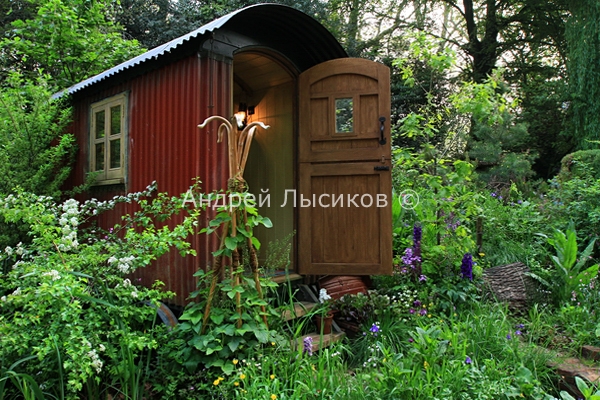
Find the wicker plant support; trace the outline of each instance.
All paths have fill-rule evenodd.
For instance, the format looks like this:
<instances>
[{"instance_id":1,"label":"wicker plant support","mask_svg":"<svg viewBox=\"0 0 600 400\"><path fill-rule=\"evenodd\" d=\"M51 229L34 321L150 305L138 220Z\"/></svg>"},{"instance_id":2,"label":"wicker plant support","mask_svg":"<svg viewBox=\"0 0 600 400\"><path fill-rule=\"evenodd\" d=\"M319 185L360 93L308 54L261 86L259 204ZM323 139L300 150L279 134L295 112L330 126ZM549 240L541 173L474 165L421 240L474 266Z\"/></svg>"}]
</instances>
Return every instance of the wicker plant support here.
<instances>
[{"instance_id":1,"label":"wicker plant support","mask_svg":"<svg viewBox=\"0 0 600 400\"><path fill-rule=\"evenodd\" d=\"M239 193L246 193L249 187L243 178L243 174L247 161L251 143L257 126L267 130L269 126L259 122L253 122L249 124L241 131L234 128L230 121L220 116L210 116L203 123L197 126L202 129L211 121L220 121L221 124L218 129L218 143L222 142L224 134L227 134L228 144L229 177L227 185L229 191ZM203 334L209 317L217 282L223 271L223 256L217 256L212 271L212 279L206 306L204 312L201 333ZM231 237L235 238L237 234L237 227L238 217L246 224L248 219L245 209L241 214L236 207L231 207L229 213L231 218L230 223L225 223L219 249L223 249L225 245L225 239L231 227ZM248 238L248 246L250 255L251 267L256 288L260 299L264 299L260 283L258 259L250 238ZM231 261L232 265L232 273L240 267L240 256L237 248L232 251ZM236 297L236 308L239 315L237 323L238 329L242 324L241 294L237 292ZM268 327L265 306L260 306L263 323ZM241 284L239 274L234 274L234 287Z\"/></svg>"}]
</instances>

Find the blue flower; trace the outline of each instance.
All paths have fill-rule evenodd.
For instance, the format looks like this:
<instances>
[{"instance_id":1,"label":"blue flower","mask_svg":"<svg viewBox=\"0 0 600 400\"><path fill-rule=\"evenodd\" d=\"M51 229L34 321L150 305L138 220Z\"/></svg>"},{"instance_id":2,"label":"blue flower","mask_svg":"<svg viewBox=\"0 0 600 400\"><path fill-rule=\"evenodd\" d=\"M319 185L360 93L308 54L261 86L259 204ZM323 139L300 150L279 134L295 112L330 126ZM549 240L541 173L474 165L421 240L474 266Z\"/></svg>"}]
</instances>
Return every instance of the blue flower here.
<instances>
[{"instance_id":1,"label":"blue flower","mask_svg":"<svg viewBox=\"0 0 600 400\"><path fill-rule=\"evenodd\" d=\"M376 324L374 323L370 329L370 332L375 334L379 332L380 331L380 327Z\"/></svg>"},{"instance_id":2,"label":"blue flower","mask_svg":"<svg viewBox=\"0 0 600 400\"><path fill-rule=\"evenodd\" d=\"M465 362L465 364L472 364L472 359L468 356L467 355Z\"/></svg>"},{"instance_id":3,"label":"blue flower","mask_svg":"<svg viewBox=\"0 0 600 400\"><path fill-rule=\"evenodd\" d=\"M512 336L510 334L510 333L506 335L506 337L508 340L512 339Z\"/></svg>"}]
</instances>

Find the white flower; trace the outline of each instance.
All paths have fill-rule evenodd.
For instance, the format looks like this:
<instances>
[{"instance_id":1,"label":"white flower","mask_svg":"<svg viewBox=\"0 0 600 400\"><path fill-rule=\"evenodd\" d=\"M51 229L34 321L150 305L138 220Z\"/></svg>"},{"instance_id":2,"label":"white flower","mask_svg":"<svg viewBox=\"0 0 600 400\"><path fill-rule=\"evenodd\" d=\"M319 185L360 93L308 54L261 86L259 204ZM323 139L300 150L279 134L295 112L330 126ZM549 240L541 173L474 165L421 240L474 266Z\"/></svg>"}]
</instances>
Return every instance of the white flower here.
<instances>
[{"instance_id":1,"label":"white flower","mask_svg":"<svg viewBox=\"0 0 600 400\"><path fill-rule=\"evenodd\" d=\"M117 268L119 269L119 271L125 274L128 273L129 269L129 265L124 263L120 263Z\"/></svg>"},{"instance_id":2,"label":"white flower","mask_svg":"<svg viewBox=\"0 0 600 400\"><path fill-rule=\"evenodd\" d=\"M131 286L131 282L130 279L124 279L123 282L123 287L126 287Z\"/></svg>"},{"instance_id":3,"label":"white flower","mask_svg":"<svg viewBox=\"0 0 600 400\"><path fill-rule=\"evenodd\" d=\"M112 264L118 261L118 259L116 257L112 256L107 260L109 264Z\"/></svg>"},{"instance_id":4,"label":"white flower","mask_svg":"<svg viewBox=\"0 0 600 400\"><path fill-rule=\"evenodd\" d=\"M9 246L8 245L5 249L6 254L9 256L11 256L13 253L13 249Z\"/></svg>"},{"instance_id":5,"label":"white flower","mask_svg":"<svg viewBox=\"0 0 600 400\"><path fill-rule=\"evenodd\" d=\"M104 352L106 349L104 345L103 344L99 344L98 349L102 352Z\"/></svg>"},{"instance_id":6,"label":"white flower","mask_svg":"<svg viewBox=\"0 0 600 400\"><path fill-rule=\"evenodd\" d=\"M59 272L53 269L53 270L50 271L43 274L43 276L50 276L53 281L60 279L60 276Z\"/></svg>"},{"instance_id":7,"label":"white flower","mask_svg":"<svg viewBox=\"0 0 600 400\"><path fill-rule=\"evenodd\" d=\"M87 354L91 359L91 366L95 369L97 373L100 373L102 369L103 363L100 359L96 351L97 350L91 349Z\"/></svg>"},{"instance_id":8,"label":"white flower","mask_svg":"<svg viewBox=\"0 0 600 400\"><path fill-rule=\"evenodd\" d=\"M326 289L325 288L321 288L319 294L319 302L322 303L327 302L325 301L331 300L331 296L329 295L328 294Z\"/></svg>"},{"instance_id":9,"label":"white flower","mask_svg":"<svg viewBox=\"0 0 600 400\"><path fill-rule=\"evenodd\" d=\"M7 297L6 296L2 296L1 298L0 296L0 301L4 302L7 301Z\"/></svg>"},{"instance_id":10,"label":"white flower","mask_svg":"<svg viewBox=\"0 0 600 400\"><path fill-rule=\"evenodd\" d=\"M12 294L13 296L17 296L21 294L21 289L19 286Z\"/></svg>"},{"instance_id":11,"label":"white flower","mask_svg":"<svg viewBox=\"0 0 600 400\"><path fill-rule=\"evenodd\" d=\"M138 298L138 294L137 290L134 290L131 294L132 297L134 298Z\"/></svg>"}]
</instances>

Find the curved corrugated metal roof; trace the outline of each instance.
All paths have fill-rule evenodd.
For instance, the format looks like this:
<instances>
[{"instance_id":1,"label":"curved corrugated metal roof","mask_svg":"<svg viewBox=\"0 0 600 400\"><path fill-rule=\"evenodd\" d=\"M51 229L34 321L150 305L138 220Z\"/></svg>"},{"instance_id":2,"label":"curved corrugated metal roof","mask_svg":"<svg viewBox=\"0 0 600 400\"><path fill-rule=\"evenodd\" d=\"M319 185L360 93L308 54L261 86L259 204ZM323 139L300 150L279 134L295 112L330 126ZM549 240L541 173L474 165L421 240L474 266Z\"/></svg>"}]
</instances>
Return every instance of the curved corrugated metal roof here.
<instances>
[{"instance_id":1,"label":"curved corrugated metal roof","mask_svg":"<svg viewBox=\"0 0 600 400\"><path fill-rule=\"evenodd\" d=\"M157 60L179 48L187 42L198 40L206 34L222 28L250 37L265 46L275 50L287 56L298 68L300 72L321 62L336 58L347 57L347 54L332 34L313 18L291 7L275 4L257 4L235 11L217 19L187 34L177 38L72 86L54 96L59 97L66 93L72 94L103 81L109 77L116 76L127 70L132 70L141 65Z\"/></svg>"}]
</instances>

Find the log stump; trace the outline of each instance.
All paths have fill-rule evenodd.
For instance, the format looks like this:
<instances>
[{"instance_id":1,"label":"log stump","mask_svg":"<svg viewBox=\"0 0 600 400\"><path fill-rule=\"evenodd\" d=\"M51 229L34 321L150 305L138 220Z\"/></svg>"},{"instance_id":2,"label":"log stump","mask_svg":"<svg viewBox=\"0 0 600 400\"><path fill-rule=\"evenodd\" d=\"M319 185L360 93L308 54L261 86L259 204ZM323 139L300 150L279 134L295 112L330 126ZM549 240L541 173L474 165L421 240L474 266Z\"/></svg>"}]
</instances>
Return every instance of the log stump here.
<instances>
[{"instance_id":1,"label":"log stump","mask_svg":"<svg viewBox=\"0 0 600 400\"><path fill-rule=\"evenodd\" d=\"M526 274L529 270L527 266L520 262L493 267L483 271L484 293L495 298L497 300L503 302L507 302L511 310L517 312L526 312L536 290L536 282Z\"/></svg>"}]
</instances>

